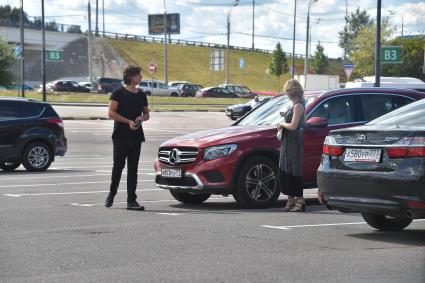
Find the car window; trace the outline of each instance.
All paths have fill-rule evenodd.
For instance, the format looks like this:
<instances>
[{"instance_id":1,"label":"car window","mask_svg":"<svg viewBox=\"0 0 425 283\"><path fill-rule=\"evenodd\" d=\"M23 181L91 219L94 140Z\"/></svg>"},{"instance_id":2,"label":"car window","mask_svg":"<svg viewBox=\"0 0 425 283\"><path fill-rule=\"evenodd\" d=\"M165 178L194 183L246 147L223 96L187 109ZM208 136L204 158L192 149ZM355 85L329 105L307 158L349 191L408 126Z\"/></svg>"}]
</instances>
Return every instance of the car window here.
<instances>
[{"instance_id":1,"label":"car window","mask_svg":"<svg viewBox=\"0 0 425 283\"><path fill-rule=\"evenodd\" d=\"M372 121L366 125L421 125L421 126L425 124L425 99L418 101L410 104L398 109L379 117Z\"/></svg>"},{"instance_id":2,"label":"car window","mask_svg":"<svg viewBox=\"0 0 425 283\"><path fill-rule=\"evenodd\" d=\"M225 89L221 89L221 93L222 92L226 94L231 94L231 92L229 90Z\"/></svg>"},{"instance_id":3,"label":"car window","mask_svg":"<svg viewBox=\"0 0 425 283\"><path fill-rule=\"evenodd\" d=\"M79 87L79 85L75 82L71 82L71 85L75 87Z\"/></svg>"},{"instance_id":4,"label":"car window","mask_svg":"<svg viewBox=\"0 0 425 283\"><path fill-rule=\"evenodd\" d=\"M331 125L342 124L347 123L354 122L353 116L353 100L351 96L345 96L339 97L329 99L321 103L312 113L309 117L319 117L328 119L328 124Z\"/></svg>"},{"instance_id":5,"label":"car window","mask_svg":"<svg viewBox=\"0 0 425 283\"><path fill-rule=\"evenodd\" d=\"M415 101L410 98L401 96L393 96L393 99L394 109L397 109L413 102L413 101Z\"/></svg>"},{"instance_id":6,"label":"car window","mask_svg":"<svg viewBox=\"0 0 425 283\"><path fill-rule=\"evenodd\" d=\"M364 121L370 121L391 111L395 109L394 108L392 100L392 96L388 95L377 95L370 94L366 95L360 95L360 99L363 111Z\"/></svg>"},{"instance_id":7,"label":"car window","mask_svg":"<svg viewBox=\"0 0 425 283\"><path fill-rule=\"evenodd\" d=\"M144 87L148 87L148 83L146 82L142 82L141 81L140 86Z\"/></svg>"},{"instance_id":8,"label":"car window","mask_svg":"<svg viewBox=\"0 0 425 283\"><path fill-rule=\"evenodd\" d=\"M44 111L45 105L39 103L35 103L15 101L2 101L0 108L0 120L7 120L21 118L26 118L35 117L39 116Z\"/></svg>"},{"instance_id":9,"label":"car window","mask_svg":"<svg viewBox=\"0 0 425 283\"><path fill-rule=\"evenodd\" d=\"M163 89L167 89L167 86L166 85L162 83L158 83L159 87L159 88Z\"/></svg>"},{"instance_id":10,"label":"car window","mask_svg":"<svg viewBox=\"0 0 425 283\"><path fill-rule=\"evenodd\" d=\"M280 114L281 111L286 111L292 106L292 102L288 98L283 96L279 96L272 99L261 105L256 108L241 120L239 121L238 125L242 126L261 125L277 125L278 123L283 121L283 117Z\"/></svg>"},{"instance_id":11,"label":"car window","mask_svg":"<svg viewBox=\"0 0 425 283\"><path fill-rule=\"evenodd\" d=\"M158 88L158 86L156 82L153 82L151 83L153 88Z\"/></svg>"},{"instance_id":12,"label":"car window","mask_svg":"<svg viewBox=\"0 0 425 283\"><path fill-rule=\"evenodd\" d=\"M249 89L246 87L241 87L243 93L250 93L251 92L250 89Z\"/></svg>"}]
</instances>

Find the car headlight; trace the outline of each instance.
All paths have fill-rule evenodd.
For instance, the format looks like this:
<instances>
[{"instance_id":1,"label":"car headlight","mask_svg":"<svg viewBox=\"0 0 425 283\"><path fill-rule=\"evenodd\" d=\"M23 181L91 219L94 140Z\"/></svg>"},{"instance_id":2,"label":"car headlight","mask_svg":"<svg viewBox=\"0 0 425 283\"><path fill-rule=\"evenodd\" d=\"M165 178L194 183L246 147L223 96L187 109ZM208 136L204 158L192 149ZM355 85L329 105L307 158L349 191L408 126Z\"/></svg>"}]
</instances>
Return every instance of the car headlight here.
<instances>
[{"instance_id":1,"label":"car headlight","mask_svg":"<svg viewBox=\"0 0 425 283\"><path fill-rule=\"evenodd\" d=\"M235 144L230 144L226 145L210 147L205 149L204 157L205 158L203 159L208 161L224 157L229 155L234 152L237 148L237 145Z\"/></svg>"}]
</instances>

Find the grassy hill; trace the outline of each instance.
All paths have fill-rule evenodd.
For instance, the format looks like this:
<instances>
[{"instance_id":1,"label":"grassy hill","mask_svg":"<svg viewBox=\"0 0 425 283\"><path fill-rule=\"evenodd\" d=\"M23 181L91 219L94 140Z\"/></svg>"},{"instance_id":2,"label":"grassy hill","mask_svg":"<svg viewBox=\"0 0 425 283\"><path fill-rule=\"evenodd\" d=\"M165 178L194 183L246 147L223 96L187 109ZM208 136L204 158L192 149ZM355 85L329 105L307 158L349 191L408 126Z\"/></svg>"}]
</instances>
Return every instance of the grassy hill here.
<instances>
[{"instance_id":1,"label":"grassy hill","mask_svg":"<svg viewBox=\"0 0 425 283\"><path fill-rule=\"evenodd\" d=\"M217 71L212 75L210 69L210 59L211 49L204 47L187 46L179 45L168 45L168 68L169 72L168 81L180 80L184 80L203 85L208 86L216 85L225 81L225 70L219 75ZM242 83L239 62L240 58L244 58L245 66L243 73L243 84L257 91L278 91L279 87L277 78L266 71L271 61L271 55L257 52L230 50L230 82L238 84ZM141 66L144 70L144 78L149 80L148 66L151 62L157 64L157 73L153 75L155 79L164 80L164 48L162 44L156 43L140 42L128 40L121 40L111 39L110 43L121 55L128 63L135 63ZM341 67L339 61L332 61L330 68L330 73L339 75ZM303 73L303 60L297 58L296 63L297 73ZM284 82L291 76L288 73L281 76L281 88Z\"/></svg>"}]
</instances>

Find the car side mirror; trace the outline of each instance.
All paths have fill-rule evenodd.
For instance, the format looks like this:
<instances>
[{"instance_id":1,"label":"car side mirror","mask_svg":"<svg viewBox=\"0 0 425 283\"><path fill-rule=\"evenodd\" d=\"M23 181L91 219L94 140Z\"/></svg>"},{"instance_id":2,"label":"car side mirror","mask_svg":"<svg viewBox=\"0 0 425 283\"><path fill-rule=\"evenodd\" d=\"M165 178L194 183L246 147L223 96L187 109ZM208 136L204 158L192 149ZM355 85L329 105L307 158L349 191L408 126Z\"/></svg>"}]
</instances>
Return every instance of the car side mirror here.
<instances>
[{"instance_id":1,"label":"car side mirror","mask_svg":"<svg viewBox=\"0 0 425 283\"><path fill-rule=\"evenodd\" d=\"M306 127L309 128L323 128L328 126L328 119L320 117L311 117L306 123Z\"/></svg>"}]
</instances>

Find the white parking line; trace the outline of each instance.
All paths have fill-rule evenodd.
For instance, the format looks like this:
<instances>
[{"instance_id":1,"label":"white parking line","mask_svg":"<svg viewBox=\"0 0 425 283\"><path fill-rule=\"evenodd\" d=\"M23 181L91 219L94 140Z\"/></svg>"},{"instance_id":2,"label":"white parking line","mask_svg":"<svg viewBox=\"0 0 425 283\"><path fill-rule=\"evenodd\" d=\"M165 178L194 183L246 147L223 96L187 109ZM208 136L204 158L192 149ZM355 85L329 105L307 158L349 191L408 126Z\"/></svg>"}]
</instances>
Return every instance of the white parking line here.
<instances>
[{"instance_id":1,"label":"white parking line","mask_svg":"<svg viewBox=\"0 0 425 283\"><path fill-rule=\"evenodd\" d=\"M17 177L5 178L1 177L2 181L9 180L21 180L26 177L31 177L31 180L38 179L45 179L64 178L74 178L78 177L79 178L84 177L88 177L107 176L111 176L111 175L110 171L102 171L105 172L109 172L109 174L99 174L79 175L75 175L71 174L67 175L60 175L40 176L36 176L36 174L28 175L22 176L24 175L20 175ZM138 172L138 174L146 175L150 176L154 176L157 174L155 173L146 173ZM127 172L123 172L122 175L127 175ZM101 171L95 171L98 172L103 172Z\"/></svg>"},{"instance_id":2,"label":"white parking line","mask_svg":"<svg viewBox=\"0 0 425 283\"><path fill-rule=\"evenodd\" d=\"M4 185L0 186L0 188L6 188L25 187L35 187L54 186L61 186L76 185L95 184L109 183L112 181L93 181L91 182L85 182L65 183L55 183L35 184L26 184L8 185ZM138 180L138 182L153 182L156 180ZM120 181L123 183L124 183L128 182L125 180Z\"/></svg>"},{"instance_id":3,"label":"white parking line","mask_svg":"<svg viewBox=\"0 0 425 283\"><path fill-rule=\"evenodd\" d=\"M362 225L367 223L365 222L350 222L346 223L337 223L317 224L300 225L286 226L276 226L266 225L262 225L259 227L267 228L283 230L290 230L294 228L298 228L315 227L337 226L359 225ZM417 220L413 220L413 222L418 222L425 221L425 219L415 219Z\"/></svg>"},{"instance_id":4,"label":"white parking line","mask_svg":"<svg viewBox=\"0 0 425 283\"><path fill-rule=\"evenodd\" d=\"M107 193L110 191L108 190L105 190L101 191L93 191L73 192L65 192L45 193L34 193L14 194L2 194L5 196L12 197L16 197L35 196L39 196L58 195L65 195L84 194L90 194ZM138 192L147 191L166 191L163 189L141 189L143 190L138 190ZM125 190L118 190L118 192L128 192Z\"/></svg>"},{"instance_id":5,"label":"white parking line","mask_svg":"<svg viewBox=\"0 0 425 283\"><path fill-rule=\"evenodd\" d=\"M103 202L101 203L72 203L69 205L73 206L86 207L100 206L106 204ZM152 203L169 202L178 202L175 200L171 200L171 199L169 200L145 200L141 202L144 203ZM113 204L125 204L128 202L116 202Z\"/></svg>"},{"instance_id":6,"label":"white parking line","mask_svg":"<svg viewBox=\"0 0 425 283\"><path fill-rule=\"evenodd\" d=\"M180 213L156 213L159 215L163 215L176 216L183 215Z\"/></svg>"}]
</instances>

